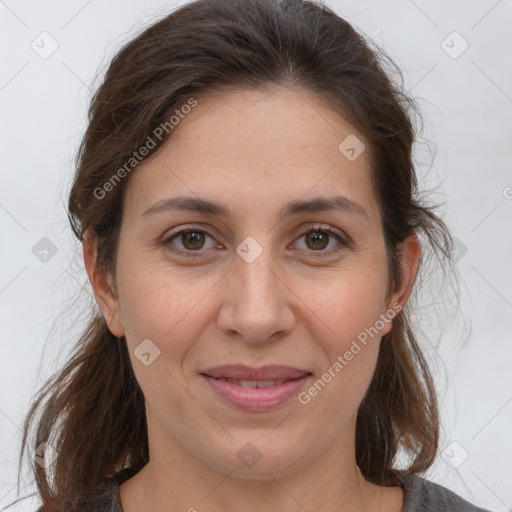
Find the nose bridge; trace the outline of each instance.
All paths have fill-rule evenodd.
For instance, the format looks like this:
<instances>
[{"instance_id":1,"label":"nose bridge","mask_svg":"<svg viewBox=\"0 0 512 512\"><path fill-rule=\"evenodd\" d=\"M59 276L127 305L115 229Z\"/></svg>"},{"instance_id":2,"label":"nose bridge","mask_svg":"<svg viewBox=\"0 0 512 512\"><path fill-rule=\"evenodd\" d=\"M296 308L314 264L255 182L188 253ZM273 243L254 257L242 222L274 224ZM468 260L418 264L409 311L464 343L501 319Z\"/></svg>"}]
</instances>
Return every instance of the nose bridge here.
<instances>
[{"instance_id":1,"label":"nose bridge","mask_svg":"<svg viewBox=\"0 0 512 512\"><path fill-rule=\"evenodd\" d=\"M294 317L286 290L279 278L279 265L275 258L272 249L261 244L254 238L248 237L237 246L232 271L227 278L231 281L225 288L225 296L219 318L220 327L226 331L237 332L250 342L263 342L269 339L279 332L283 333L289 331L293 325ZM264 239L270 244L270 235Z\"/></svg>"},{"instance_id":2,"label":"nose bridge","mask_svg":"<svg viewBox=\"0 0 512 512\"><path fill-rule=\"evenodd\" d=\"M263 306L268 306L270 302L276 300L276 296L278 292L275 272L271 271L273 265L272 256L268 250L265 256L261 255L254 261L250 263L243 261L237 263L237 273L238 277L241 281L241 297L242 301L257 302L252 307L259 304Z\"/></svg>"},{"instance_id":3,"label":"nose bridge","mask_svg":"<svg viewBox=\"0 0 512 512\"><path fill-rule=\"evenodd\" d=\"M237 248L237 253L239 257L235 264L235 271L236 277L240 284L239 289L237 294L238 298L236 306L240 309L244 307L248 307L252 309L253 314L259 311L263 313L265 309L274 308L277 306L279 292L276 288L278 287L276 275L270 270L276 266L271 249L268 245L265 249L252 237L242 242Z\"/></svg>"}]
</instances>

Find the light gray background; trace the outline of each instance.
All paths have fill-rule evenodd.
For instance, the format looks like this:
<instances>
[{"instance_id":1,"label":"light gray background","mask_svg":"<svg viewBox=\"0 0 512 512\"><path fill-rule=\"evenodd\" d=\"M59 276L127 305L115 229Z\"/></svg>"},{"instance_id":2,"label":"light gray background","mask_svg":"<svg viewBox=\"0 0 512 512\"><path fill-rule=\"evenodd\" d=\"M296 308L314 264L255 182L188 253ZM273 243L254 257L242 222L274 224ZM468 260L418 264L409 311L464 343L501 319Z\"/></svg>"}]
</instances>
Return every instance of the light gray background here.
<instances>
[{"instance_id":1,"label":"light gray background","mask_svg":"<svg viewBox=\"0 0 512 512\"><path fill-rule=\"evenodd\" d=\"M430 198L447 204L442 214L457 238L461 289L460 304L427 292L422 305L434 304L434 309L422 308L426 352L431 359L441 398L443 427L441 456L428 476L476 504L497 511L512 510L512 272L511 268L512 240L512 66L512 0L453 1L338 1L326 3L382 46L403 70L407 89L419 100L425 121L425 131L415 152L424 184L437 190ZM92 303L88 286L76 297L87 279L64 210L73 168L72 159L85 125L85 113L97 70L103 71L114 51L130 37L183 2L145 1L0 1L0 49L1 169L0 218L2 234L0 284L2 343L0 401L0 507L16 499L16 477L20 430L29 402L45 378L62 365L84 321L78 312ZM58 250L43 263L31 250L45 236ZM53 38L59 44L55 52L44 60L30 45L50 50ZM38 501L28 499L8 510L35 510ZM444 321L433 320L436 309L444 315ZM429 171L430 151L435 150L435 160ZM458 56L466 41L470 47Z\"/></svg>"}]
</instances>

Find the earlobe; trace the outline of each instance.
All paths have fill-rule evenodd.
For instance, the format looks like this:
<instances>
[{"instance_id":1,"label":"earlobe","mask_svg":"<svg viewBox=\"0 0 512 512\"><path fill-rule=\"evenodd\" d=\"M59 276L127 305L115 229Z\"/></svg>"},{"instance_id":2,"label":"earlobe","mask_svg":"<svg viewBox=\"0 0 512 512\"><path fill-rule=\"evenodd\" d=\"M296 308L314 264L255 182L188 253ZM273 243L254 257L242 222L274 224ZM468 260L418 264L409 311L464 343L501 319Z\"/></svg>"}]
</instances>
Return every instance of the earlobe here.
<instances>
[{"instance_id":1,"label":"earlobe","mask_svg":"<svg viewBox=\"0 0 512 512\"><path fill-rule=\"evenodd\" d=\"M119 337L124 336L124 329L121 322L119 303L118 299L113 287L111 276L97 267L97 240L91 230L87 230L84 239L83 246L84 262L89 279L91 283L98 306L107 323L108 327L112 334Z\"/></svg>"}]
</instances>

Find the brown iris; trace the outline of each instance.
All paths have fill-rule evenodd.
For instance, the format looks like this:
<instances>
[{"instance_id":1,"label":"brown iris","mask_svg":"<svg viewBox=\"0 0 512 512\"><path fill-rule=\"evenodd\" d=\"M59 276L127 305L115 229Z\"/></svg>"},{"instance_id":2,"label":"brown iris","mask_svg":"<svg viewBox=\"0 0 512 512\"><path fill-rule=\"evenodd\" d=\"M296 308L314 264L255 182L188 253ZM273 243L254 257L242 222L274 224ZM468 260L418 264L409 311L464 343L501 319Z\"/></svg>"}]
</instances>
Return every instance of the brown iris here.
<instances>
[{"instance_id":1,"label":"brown iris","mask_svg":"<svg viewBox=\"0 0 512 512\"><path fill-rule=\"evenodd\" d=\"M306 242L307 244L310 240L314 247L309 247L312 249L320 250L325 248L328 242L329 235L321 231L313 231L306 234Z\"/></svg>"},{"instance_id":2,"label":"brown iris","mask_svg":"<svg viewBox=\"0 0 512 512\"><path fill-rule=\"evenodd\" d=\"M198 231L190 231L181 234L183 244L187 249L194 250L201 249L204 243L205 239L205 234ZM188 241L192 244L188 247L184 240Z\"/></svg>"}]
</instances>

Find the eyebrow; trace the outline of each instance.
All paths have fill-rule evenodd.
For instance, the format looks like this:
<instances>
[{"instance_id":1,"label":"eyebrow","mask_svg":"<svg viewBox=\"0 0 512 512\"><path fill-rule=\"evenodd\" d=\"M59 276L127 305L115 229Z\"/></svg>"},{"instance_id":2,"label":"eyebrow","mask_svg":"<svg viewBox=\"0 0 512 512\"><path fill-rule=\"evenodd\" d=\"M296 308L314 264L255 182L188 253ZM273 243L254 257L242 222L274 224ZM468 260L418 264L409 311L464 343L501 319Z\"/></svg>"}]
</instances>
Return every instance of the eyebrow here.
<instances>
[{"instance_id":1,"label":"eyebrow","mask_svg":"<svg viewBox=\"0 0 512 512\"><path fill-rule=\"evenodd\" d=\"M281 221L285 216L307 213L315 213L325 211L338 210L363 216L369 221L368 214L360 204L343 196L335 196L329 198L317 197L310 200L302 200L292 201L284 205L281 209L278 217ZM230 209L219 203L196 197L184 196L160 200L148 209L142 215L143 218L159 213L171 211L179 211L183 210L197 212L203 214L229 218L231 215Z\"/></svg>"}]
</instances>

